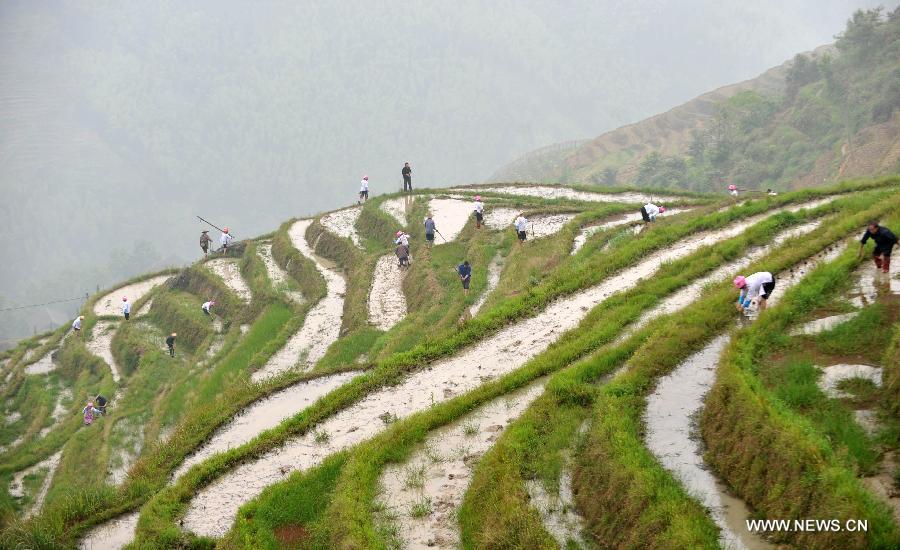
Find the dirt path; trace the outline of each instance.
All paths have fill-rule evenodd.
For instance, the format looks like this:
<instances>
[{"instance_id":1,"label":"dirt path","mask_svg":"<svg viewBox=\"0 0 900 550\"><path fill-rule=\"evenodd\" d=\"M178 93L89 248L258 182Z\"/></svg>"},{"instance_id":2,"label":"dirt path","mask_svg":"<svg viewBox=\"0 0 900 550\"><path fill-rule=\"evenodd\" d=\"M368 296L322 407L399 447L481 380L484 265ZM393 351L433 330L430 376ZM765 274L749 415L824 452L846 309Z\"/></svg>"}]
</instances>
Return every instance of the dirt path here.
<instances>
[{"instance_id":1,"label":"dirt path","mask_svg":"<svg viewBox=\"0 0 900 550\"><path fill-rule=\"evenodd\" d=\"M99 316L107 315L118 316L122 316L122 297L127 297L132 304L144 296L155 287L165 282L172 275L161 275L143 281L124 286L113 291L104 296L97 301L94 306L94 313Z\"/></svg>"},{"instance_id":2,"label":"dirt path","mask_svg":"<svg viewBox=\"0 0 900 550\"><path fill-rule=\"evenodd\" d=\"M435 244L439 244L455 240L468 221L469 217L473 217L474 208L473 203L456 199L433 199L429 201L428 209L436 225L437 230L441 233L435 237Z\"/></svg>"},{"instance_id":3,"label":"dirt path","mask_svg":"<svg viewBox=\"0 0 900 550\"><path fill-rule=\"evenodd\" d=\"M498 252L492 259L488 266L487 286L474 304L469 309L469 315L474 317L487 300L490 294L498 286L502 271L504 261L502 256Z\"/></svg>"},{"instance_id":4,"label":"dirt path","mask_svg":"<svg viewBox=\"0 0 900 550\"><path fill-rule=\"evenodd\" d=\"M135 511L118 517L94 528L83 538L79 542L79 549L84 550L119 550L134 540L139 513Z\"/></svg>"},{"instance_id":5,"label":"dirt path","mask_svg":"<svg viewBox=\"0 0 900 550\"><path fill-rule=\"evenodd\" d=\"M45 469L47 470L45 476L32 504L24 513L22 517L26 519L34 515L40 511L42 507L55 473L59 465L61 459L62 451L60 450L46 459L31 466L19 472L14 475L9 487L9 494L15 498L23 498L25 495L24 478L29 475Z\"/></svg>"},{"instance_id":6,"label":"dirt path","mask_svg":"<svg viewBox=\"0 0 900 550\"><path fill-rule=\"evenodd\" d=\"M361 213L362 206L356 206L334 212L326 215L320 218L320 222L323 227L329 231L342 238L349 237L355 246L362 248L361 242L358 234L355 225Z\"/></svg>"},{"instance_id":7,"label":"dirt path","mask_svg":"<svg viewBox=\"0 0 900 550\"><path fill-rule=\"evenodd\" d=\"M308 219L296 221L289 230L289 236L295 248L314 262L318 271L326 281L326 296L310 309L301 328L288 341L263 367L252 375L252 381L259 381L287 370L299 365L304 368L310 368L323 357L329 346L338 338L342 319L346 283L341 273L325 261L314 254L305 237L306 230L313 221Z\"/></svg>"},{"instance_id":8,"label":"dirt path","mask_svg":"<svg viewBox=\"0 0 900 550\"><path fill-rule=\"evenodd\" d=\"M882 385L883 369L879 367L861 364L835 364L827 366L820 367L823 374L818 379L817 384L823 393L833 398L839 399L852 397L852 395L837 388L841 381L857 378L868 380L879 387Z\"/></svg>"},{"instance_id":9,"label":"dirt path","mask_svg":"<svg viewBox=\"0 0 900 550\"><path fill-rule=\"evenodd\" d=\"M111 348L111 343L116 331L118 327L118 322L101 320L96 323L92 330L92 338L85 343L88 351L104 360L110 368L112 373L113 381L118 384L120 380L120 372L113 356Z\"/></svg>"},{"instance_id":10,"label":"dirt path","mask_svg":"<svg viewBox=\"0 0 900 550\"><path fill-rule=\"evenodd\" d=\"M190 504L185 519L185 528L202 535L220 536L228 530L239 506L258 495L266 486L279 481L288 472L313 466L332 453L370 438L385 428L378 418L403 418L439 402L475 388L485 380L511 372L543 351L566 331L576 327L592 308L613 294L629 289L656 271L661 263L683 257L703 246L737 235L771 213L732 224L723 229L692 235L669 247L647 256L639 263L624 270L597 285L556 301L539 314L506 327L455 355L413 373L400 385L379 389L321 423L316 429L330 434L328 443L318 444L311 432L287 442L284 447L240 466L201 490Z\"/></svg>"},{"instance_id":11,"label":"dirt path","mask_svg":"<svg viewBox=\"0 0 900 550\"><path fill-rule=\"evenodd\" d=\"M173 479L177 479L195 465L215 454L241 445L249 441L264 431L274 427L303 410L321 397L355 377L360 372L347 372L314 379L296 384L282 391L258 401L246 408L237 416L221 428L201 447L184 461L173 474Z\"/></svg>"},{"instance_id":12,"label":"dirt path","mask_svg":"<svg viewBox=\"0 0 900 550\"><path fill-rule=\"evenodd\" d=\"M268 277L274 289L283 294L290 300L298 304L303 303L304 299L302 295L299 291L290 290L289 282L290 278L288 274L275 260L272 253L272 243L268 243L260 244L257 249L257 253L265 265Z\"/></svg>"},{"instance_id":13,"label":"dirt path","mask_svg":"<svg viewBox=\"0 0 900 550\"><path fill-rule=\"evenodd\" d=\"M238 261L224 258L207 261L204 265L209 269L217 276L222 279L226 286L244 302L249 303L252 297L250 289L240 272Z\"/></svg>"},{"instance_id":14,"label":"dirt path","mask_svg":"<svg viewBox=\"0 0 900 550\"><path fill-rule=\"evenodd\" d=\"M392 522L398 529L398 537L406 548L458 548L460 540L457 514L475 467L481 457L493 444L507 426L518 417L543 391L545 379L518 391L494 399L464 417L431 432L422 446L405 463L387 466L380 479L385 491L378 497L393 518Z\"/></svg>"},{"instance_id":15,"label":"dirt path","mask_svg":"<svg viewBox=\"0 0 900 550\"><path fill-rule=\"evenodd\" d=\"M403 272L399 266L398 260L395 254L391 253L380 257L375 265L373 281L368 298L369 321L379 329L385 331L389 330L404 318L408 310L402 286Z\"/></svg>"}]
</instances>

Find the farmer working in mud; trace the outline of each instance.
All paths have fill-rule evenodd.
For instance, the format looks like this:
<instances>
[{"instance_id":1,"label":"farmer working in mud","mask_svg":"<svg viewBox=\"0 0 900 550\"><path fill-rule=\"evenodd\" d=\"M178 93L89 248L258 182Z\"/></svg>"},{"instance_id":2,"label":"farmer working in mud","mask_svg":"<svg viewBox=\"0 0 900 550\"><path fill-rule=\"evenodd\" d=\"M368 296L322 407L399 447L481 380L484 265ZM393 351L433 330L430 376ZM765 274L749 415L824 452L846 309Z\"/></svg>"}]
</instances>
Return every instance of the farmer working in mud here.
<instances>
[{"instance_id":1,"label":"farmer working in mud","mask_svg":"<svg viewBox=\"0 0 900 550\"><path fill-rule=\"evenodd\" d=\"M775 278L770 272L758 272L746 277L738 275L733 281L736 288L741 289L736 307L740 311L746 313L749 309L754 298L757 298L758 304L758 310L761 312L765 310L767 300L771 295L775 287Z\"/></svg>"},{"instance_id":2,"label":"farmer working in mud","mask_svg":"<svg viewBox=\"0 0 900 550\"><path fill-rule=\"evenodd\" d=\"M408 251L408 247L398 243L395 249L395 253L398 259L399 263L399 267L409 267Z\"/></svg>"},{"instance_id":3,"label":"farmer working in mud","mask_svg":"<svg viewBox=\"0 0 900 550\"><path fill-rule=\"evenodd\" d=\"M469 291L469 287L471 279L471 274L472 270L469 263L466 259L464 262L457 267L457 272L460 278L462 286L464 290L464 294L468 297Z\"/></svg>"},{"instance_id":4,"label":"farmer working in mud","mask_svg":"<svg viewBox=\"0 0 900 550\"><path fill-rule=\"evenodd\" d=\"M167 337L165 341L169 351L170 357L175 358L175 341L178 334L174 332Z\"/></svg>"},{"instance_id":5,"label":"farmer working in mud","mask_svg":"<svg viewBox=\"0 0 900 550\"><path fill-rule=\"evenodd\" d=\"M476 220L476 229L480 229L481 225L483 221L484 211L484 205L482 199L480 195L476 195L474 199L475 201L474 209L474 213Z\"/></svg>"},{"instance_id":6,"label":"farmer working in mud","mask_svg":"<svg viewBox=\"0 0 900 550\"><path fill-rule=\"evenodd\" d=\"M212 300L205 302L201 305L201 308L204 314L208 316L211 315L210 309L216 302Z\"/></svg>"},{"instance_id":7,"label":"farmer working in mud","mask_svg":"<svg viewBox=\"0 0 900 550\"><path fill-rule=\"evenodd\" d=\"M435 237L435 233L437 230L436 225L433 219L431 214L429 213L424 223L426 240L429 247L433 245Z\"/></svg>"},{"instance_id":8,"label":"farmer working in mud","mask_svg":"<svg viewBox=\"0 0 900 550\"><path fill-rule=\"evenodd\" d=\"M207 256L212 240L208 234L208 230L202 230L200 240L200 245L203 252L204 256Z\"/></svg>"},{"instance_id":9,"label":"farmer working in mud","mask_svg":"<svg viewBox=\"0 0 900 550\"><path fill-rule=\"evenodd\" d=\"M406 162L404 166L401 171L403 179L403 191L405 192L407 191L412 192L411 175L411 168L409 162Z\"/></svg>"},{"instance_id":10,"label":"farmer working in mud","mask_svg":"<svg viewBox=\"0 0 900 550\"><path fill-rule=\"evenodd\" d=\"M402 246L405 248L405 253L404 255L407 259L407 266L410 250L409 235L402 230L398 230L396 234L395 245Z\"/></svg>"},{"instance_id":11,"label":"farmer working in mud","mask_svg":"<svg viewBox=\"0 0 900 550\"><path fill-rule=\"evenodd\" d=\"M877 269L881 269L885 274L889 273L890 259L893 247L897 244L898 239L888 228L881 226L877 220L869 221L866 231L860 242L859 257L861 258L863 254L866 242L871 238L875 243L875 247L873 253L873 259Z\"/></svg>"},{"instance_id":12,"label":"farmer working in mud","mask_svg":"<svg viewBox=\"0 0 900 550\"><path fill-rule=\"evenodd\" d=\"M644 222L651 222L655 221L656 217L660 214L665 212L665 207L656 205L651 202L649 202L641 207L640 211L642 218Z\"/></svg>"},{"instance_id":13,"label":"farmer working in mud","mask_svg":"<svg viewBox=\"0 0 900 550\"><path fill-rule=\"evenodd\" d=\"M524 243L527 238L527 226L529 222L524 216L525 215L520 214L516 219L514 223L515 230L516 230L520 245Z\"/></svg>"}]
</instances>

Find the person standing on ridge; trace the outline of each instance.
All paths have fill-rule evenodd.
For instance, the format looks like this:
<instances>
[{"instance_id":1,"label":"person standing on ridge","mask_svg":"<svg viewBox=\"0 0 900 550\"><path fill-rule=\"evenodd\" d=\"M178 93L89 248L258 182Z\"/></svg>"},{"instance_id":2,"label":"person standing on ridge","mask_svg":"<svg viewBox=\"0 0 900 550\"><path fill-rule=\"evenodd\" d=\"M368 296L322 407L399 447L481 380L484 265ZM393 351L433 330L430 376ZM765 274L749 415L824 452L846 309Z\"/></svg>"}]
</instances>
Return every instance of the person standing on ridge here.
<instances>
[{"instance_id":1,"label":"person standing on ridge","mask_svg":"<svg viewBox=\"0 0 900 550\"><path fill-rule=\"evenodd\" d=\"M398 259L399 263L399 267L403 268L409 266L408 247L398 242L398 243L395 249L395 253Z\"/></svg>"},{"instance_id":2,"label":"person standing on ridge","mask_svg":"<svg viewBox=\"0 0 900 550\"><path fill-rule=\"evenodd\" d=\"M361 181L359 194L358 205L362 202L367 201L369 194L369 178L366 174Z\"/></svg>"},{"instance_id":3,"label":"person standing on ridge","mask_svg":"<svg viewBox=\"0 0 900 550\"><path fill-rule=\"evenodd\" d=\"M200 240L200 245L202 250L205 258L208 254L209 248L211 244L212 240L208 234L208 230L202 230Z\"/></svg>"},{"instance_id":4,"label":"person standing on ridge","mask_svg":"<svg viewBox=\"0 0 900 550\"><path fill-rule=\"evenodd\" d=\"M651 202L649 202L640 208L642 209L640 210L643 221L647 222L651 222L655 221L656 217L660 214L665 212L665 207L655 205Z\"/></svg>"},{"instance_id":5,"label":"person standing on ridge","mask_svg":"<svg viewBox=\"0 0 900 550\"><path fill-rule=\"evenodd\" d=\"M521 213L516 219L514 223L515 230L516 230L520 245L524 243L527 238L527 232L528 220Z\"/></svg>"},{"instance_id":6,"label":"person standing on ridge","mask_svg":"<svg viewBox=\"0 0 900 550\"><path fill-rule=\"evenodd\" d=\"M76 317L72 324L72 331L76 334L81 338L82 323L84 319L83 315Z\"/></svg>"},{"instance_id":7,"label":"person standing on ridge","mask_svg":"<svg viewBox=\"0 0 900 550\"><path fill-rule=\"evenodd\" d=\"M471 267L468 261L466 260L456 268L459 275L464 291L464 295L468 296L469 292L469 288L471 277Z\"/></svg>"},{"instance_id":8,"label":"person standing on ridge","mask_svg":"<svg viewBox=\"0 0 900 550\"><path fill-rule=\"evenodd\" d=\"M225 227L220 237L221 249L223 255L227 255L227 246L235 239L229 232L229 228Z\"/></svg>"},{"instance_id":9,"label":"person standing on ridge","mask_svg":"<svg viewBox=\"0 0 900 550\"><path fill-rule=\"evenodd\" d=\"M122 300L123 301L122 308L124 318L127 322L129 320L131 308L131 303L129 302L127 297L123 297Z\"/></svg>"},{"instance_id":10,"label":"person standing on ridge","mask_svg":"<svg viewBox=\"0 0 900 550\"><path fill-rule=\"evenodd\" d=\"M875 243L875 247L873 253L873 259L877 269L881 269L884 274L889 273L891 255L893 247L897 244L898 240L896 236L886 227L881 226L877 220L873 220L869 222L866 230L860 242L859 257L862 257L866 242L871 238Z\"/></svg>"},{"instance_id":11,"label":"person standing on ridge","mask_svg":"<svg viewBox=\"0 0 900 550\"><path fill-rule=\"evenodd\" d=\"M174 332L167 337L165 341L169 351L170 357L175 358L175 341L178 334Z\"/></svg>"},{"instance_id":12,"label":"person standing on ridge","mask_svg":"<svg viewBox=\"0 0 900 550\"><path fill-rule=\"evenodd\" d=\"M758 298L758 309L760 313L765 310L767 300L771 295L775 287L775 277L769 272L758 272L746 277L738 275L733 281L736 288L740 289L738 301L736 306L738 310L746 313L750 308L753 298Z\"/></svg>"},{"instance_id":13,"label":"person standing on ridge","mask_svg":"<svg viewBox=\"0 0 900 550\"><path fill-rule=\"evenodd\" d=\"M435 237L435 233L437 229L434 221L430 212L424 222L425 232L425 236L428 246L430 247L433 245Z\"/></svg>"},{"instance_id":14,"label":"person standing on ridge","mask_svg":"<svg viewBox=\"0 0 900 550\"><path fill-rule=\"evenodd\" d=\"M412 192L411 175L411 168L409 162L406 162L404 166L401 171L403 179L403 192Z\"/></svg>"},{"instance_id":15,"label":"person standing on ridge","mask_svg":"<svg viewBox=\"0 0 900 550\"><path fill-rule=\"evenodd\" d=\"M476 229L480 229L481 225L483 221L484 211L484 205L482 199L480 195L476 195L474 199L475 201L474 209L474 213L476 220Z\"/></svg>"},{"instance_id":16,"label":"person standing on ridge","mask_svg":"<svg viewBox=\"0 0 900 550\"><path fill-rule=\"evenodd\" d=\"M211 301L204 302L201 307L202 311L208 316L211 314L210 310L211 306L215 305L215 301L209 300Z\"/></svg>"},{"instance_id":17,"label":"person standing on ridge","mask_svg":"<svg viewBox=\"0 0 900 550\"><path fill-rule=\"evenodd\" d=\"M395 244L400 245L405 247L407 257L409 256L410 248L409 239L409 235L402 231L403 230L398 230L396 234Z\"/></svg>"}]
</instances>

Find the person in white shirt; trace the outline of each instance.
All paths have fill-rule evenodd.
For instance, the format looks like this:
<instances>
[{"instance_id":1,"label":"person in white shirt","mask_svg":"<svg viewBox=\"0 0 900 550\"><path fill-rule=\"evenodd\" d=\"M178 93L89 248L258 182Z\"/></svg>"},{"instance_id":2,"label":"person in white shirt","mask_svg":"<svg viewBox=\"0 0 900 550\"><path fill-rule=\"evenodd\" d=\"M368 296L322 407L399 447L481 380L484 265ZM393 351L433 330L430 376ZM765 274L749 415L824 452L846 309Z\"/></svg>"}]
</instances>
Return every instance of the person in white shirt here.
<instances>
[{"instance_id":1,"label":"person in white shirt","mask_svg":"<svg viewBox=\"0 0 900 550\"><path fill-rule=\"evenodd\" d=\"M484 211L484 205L481 196L477 195L474 199L475 200L474 209L474 213L476 220L476 229L480 229L481 225L483 221Z\"/></svg>"},{"instance_id":2,"label":"person in white shirt","mask_svg":"<svg viewBox=\"0 0 900 550\"><path fill-rule=\"evenodd\" d=\"M655 221L656 217L660 214L665 212L665 207L659 206L649 202L641 207L640 213L641 211L642 219L646 222L650 222Z\"/></svg>"},{"instance_id":3,"label":"person in white shirt","mask_svg":"<svg viewBox=\"0 0 900 550\"><path fill-rule=\"evenodd\" d=\"M368 178L366 174L361 181L359 195L358 204L367 200L369 195L369 185Z\"/></svg>"},{"instance_id":4,"label":"person in white shirt","mask_svg":"<svg viewBox=\"0 0 900 550\"><path fill-rule=\"evenodd\" d=\"M211 306L215 305L216 301L208 301L203 303L201 307L204 314L209 315L211 314L210 310Z\"/></svg>"},{"instance_id":5,"label":"person in white shirt","mask_svg":"<svg viewBox=\"0 0 900 550\"><path fill-rule=\"evenodd\" d=\"M775 287L775 277L769 272L758 272L746 277L738 275L734 280L734 284L736 288L741 289L736 307L740 311L744 312L748 311L755 297L758 302L758 308L760 312L765 310L767 300L771 295Z\"/></svg>"},{"instance_id":6,"label":"person in white shirt","mask_svg":"<svg viewBox=\"0 0 900 550\"><path fill-rule=\"evenodd\" d=\"M82 323L84 319L84 315L76 317L72 324L72 328L73 332L81 337Z\"/></svg>"},{"instance_id":7,"label":"person in white shirt","mask_svg":"<svg viewBox=\"0 0 900 550\"><path fill-rule=\"evenodd\" d=\"M527 227L529 222L521 213L516 219L514 223L515 229L517 233L520 244L524 243L527 238Z\"/></svg>"},{"instance_id":8,"label":"person in white shirt","mask_svg":"<svg viewBox=\"0 0 900 550\"><path fill-rule=\"evenodd\" d=\"M224 256L227 252L227 246L235 239L229 232L229 228L225 227L220 238L222 253Z\"/></svg>"},{"instance_id":9,"label":"person in white shirt","mask_svg":"<svg viewBox=\"0 0 900 550\"><path fill-rule=\"evenodd\" d=\"M128 300L126 296L122 298L123 303L122 308L123 314L126 321L129 320L131 308L131 304Z\"/></svg>"},{"instance_id":10,"label":"person in white shirt","mask_svg":"<svg viewBox=\"0 0 900 550\"><path fill-rule=\"evenodd\" d=\"M396 234L395 244L405 247L406 256L409 256L410 249L409 240L410 236L401 230L398 230Z\"/></svg>"}]
</instances>

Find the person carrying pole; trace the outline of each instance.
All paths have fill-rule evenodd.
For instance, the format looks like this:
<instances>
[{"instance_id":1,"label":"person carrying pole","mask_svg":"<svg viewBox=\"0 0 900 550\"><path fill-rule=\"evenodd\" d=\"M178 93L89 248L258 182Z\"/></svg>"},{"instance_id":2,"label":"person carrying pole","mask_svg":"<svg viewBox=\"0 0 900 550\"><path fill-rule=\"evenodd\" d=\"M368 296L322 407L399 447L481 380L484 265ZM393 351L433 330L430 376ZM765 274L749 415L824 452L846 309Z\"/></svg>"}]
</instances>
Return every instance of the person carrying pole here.
<instances>
[{"instance_id":1,"label":"person carrying pole","mask_svg":"<svg viewBox=\"0 0 900 550\"><path fill-rule=\"evenodd\" d=\"M212 240L208 234L208 230L202 230L200 240L200 245L202 250L205 258L208 254L209 248L211 244Z\"/></svg>"},{"instance_id":2,"label":"person carrying pole","mask_svg":"<svg viewBox=\"0 0 900 550\"><path fill-rule=\"evenodd\" d=\"M471 274L472 270L468 260L466 260L457 267L457 272L460 278L462 286L464 290L464 295L468 296L469 292L469 287L471 279Z\"/></svg>"},{"instance_id":3,"label":"person carrying pole","mask_svg":"<svg viewBox=\"0 0 900 550\"><path fill-rule=\"evenodd\" d=\"M425 236L428 247L430 247L433 245L435 237L435 233L437 230L435 222L432 218L432 216L429 212L424 222Z\"/></svg>"},{"instance_id":4,"label":"person carrying pole","mask_svg":"<svg viewBox=\"0 0 900 550\"><path fill-rule=\"evenodd\" d=\"M173 332L167 337L165 341L169 351L170 357L175 358L175 341L178 333Z\"/></svg>"},{"instance_id":5,"label":"person carrying pole","mask_svg":"<svg viewBox=\"0 0 900 550\"><path fill-rule=\"evenodd\" d=\"M360 185L359 198L357 203L358 205L362 202L367 201L369 194L369 178L366 174L362 179Z\"/></svg>"},{"instance_id":6,"label":"person carrying pole","mask_svg":"<svg viewBox=\"0 0 900 550\"><path fill-rule=\"evenodd\" d=\"M78 335L79 339L81 336L82 324L85 317L83 315L76 317L72 324L72 329L74 333Z\"/></svg>"},{"instance_id":7,"label":"person carrying pole","mask_svg":"<svg viewBox=\"0 0 900 550\"><path fill-rule=\"evenodd\" d=\"M125 321L129 320L131 308L131 303L129 302L127 297L123 297L122 300L123 301L122 308L123 314Z\"/></svg>"},{"instance_id":8,"label":"person carrying pole","mask_svg":"<svg viewBox=\"0 0 900 550\"><path fill-rule=\"evenodd\" d=\"M484 205L482 199L480 195L476 195L474 199L475 201L474 209L474 213L476 220L476 229L480 229L481 225L483 221L484 213Z\"/></svg>"},{"instance_id":9,"label":"person carrying pole","mask_svg":"<svg viewBox=\"0 0 900 550\"><path fill-rule=\"evenodd\" d=\"M524 243L527 238L527 229L529 221L521 213L516 219L514 223L515 230L516 230L520 245Z\"/></svg>"},{"instance_id":10,"label":"person carrying pole","mask_svg":"<svg viewBox=\"0 0 900 550\"><path fill-rule=\"evenodd\" d=\"M738 301L736 306L739 311L746 313L748 312L754 298L758 298L758 309L760 313L765 310L767 300L771 295L775 287L775 277L769 272L758 272L746 277L738 275L733 281L736 288L740 290Z\"/></svg>"},{"instance_id":11,"label":"person carrying pole","mask_svg":"<svg viewBox=\"0 0 900 550\"><path fill-rule=\"evenodd\" d=\"M640 211L642 218L644 222L651 222L655 221L656 217L660 214L665 212L665 207L656 205L651 202L649 202L641 207Z\"/></svg>"},{"instance_id":12,"label":"person carrying pole","mask_svg":"<svg viewBox=\"0 0 900 550\"><path fill-rule=\"evenodd\" d=\"M229 228L224 226L220 239L222 255L227 255L227 248L230 243L235 239L229 232Z\"/></svg>"},{"instance_id":13,"label":"person carrying pole","mask_svg":"<svg viewBox=\"0 0 900 550\"><path fill-rule=\"evenodd\" d=\"M406 162L404 166L401 171L403 179L403 192L412 192L411 175L411 168L409 162Z\"/></svg>"},{"instance_id":14,"label":"person carrying pole","mask_svg":"<svg viewBox=\"0 0 900 550\"><path fill-rule=\"evenodd\" d=\"M866 242L871 238L875 243L875 247L873 253L873 259L877 269L881 269L884 274L889 273L891 255L893 247L897 244L898 240L896 236L886 227L881 226L877 220L873 220L868 223L867 228L860 242L860 247L858 256L861 258L863 254Z\"/></svg>"}]
</instances>

